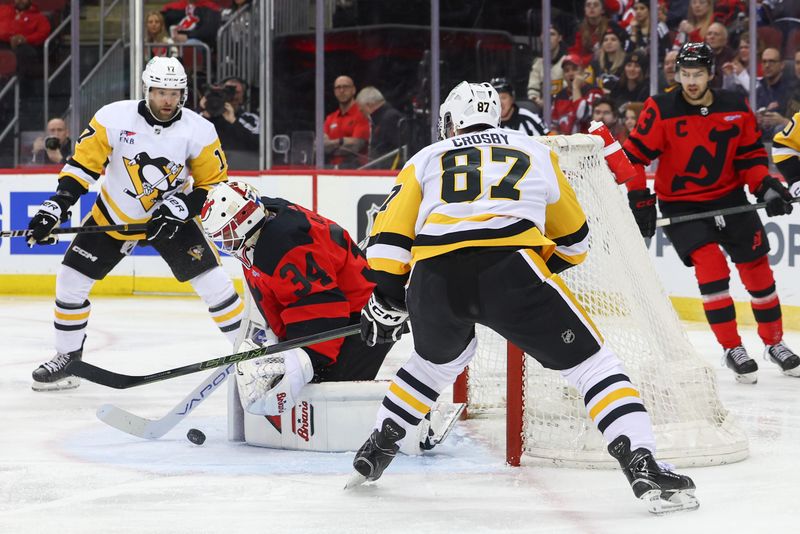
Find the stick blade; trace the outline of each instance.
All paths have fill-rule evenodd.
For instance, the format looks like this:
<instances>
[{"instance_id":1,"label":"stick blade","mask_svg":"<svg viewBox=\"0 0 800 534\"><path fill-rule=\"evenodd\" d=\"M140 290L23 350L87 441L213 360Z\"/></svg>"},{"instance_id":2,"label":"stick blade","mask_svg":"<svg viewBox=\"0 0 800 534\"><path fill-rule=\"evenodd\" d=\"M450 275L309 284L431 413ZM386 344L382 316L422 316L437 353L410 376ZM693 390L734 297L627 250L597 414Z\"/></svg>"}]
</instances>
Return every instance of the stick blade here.
<instances>
[{"instance_id":1,"label":"stick blade","mask_svg":"<svg viewBox=\"0 0 800 534\"><path fill-rule=\"evenodd\" d=\"M106 370L80 360L73 360L66 366L65 371L69 374L82 378L97 384L117 389L125 389L137 385L143 377L123 375Z\"/></svg>"},{"instance_id":2,"label":"stick blade","mask_svg":"<svg viewBox=\"0 0 800 534\"><path fill-rule=\"evenodd\" d=\"M109 404L104 404L98 408L96 415L99 420L110 426L128 434L145 439L157 439L163 436L168 429L162 429L151 420L139 417L116 406Z\"/></svg>"}]
</instances>

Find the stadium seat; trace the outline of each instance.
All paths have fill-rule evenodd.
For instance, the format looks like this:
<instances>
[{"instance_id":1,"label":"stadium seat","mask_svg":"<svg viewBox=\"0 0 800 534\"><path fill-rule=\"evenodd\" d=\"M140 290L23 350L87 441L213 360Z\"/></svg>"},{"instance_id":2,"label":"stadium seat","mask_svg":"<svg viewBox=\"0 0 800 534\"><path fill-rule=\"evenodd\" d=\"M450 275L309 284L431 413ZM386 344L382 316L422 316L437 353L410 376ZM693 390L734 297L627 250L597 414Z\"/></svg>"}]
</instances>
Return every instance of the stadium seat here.
<instances>
[{"instance_id":1,"label":"stadium seat","mask_svg":"<svg viewBox=\"0 0 800 534\"><path fill-rule=\"evenodd\" d=\"M795 54L800 48L800 27L797 27L790 30L787 36L783 51L783 55L784 59L793 60Z\"/></svg>"},{"instance_id":2,"label":"stadium seat","mask_svg":"<svg viewBox=\"0 0 800 534\"><path fill-rule=\"evenodd\" d=\"M9 78L15 75L16 71L17 61L15 53L11 50L7 49L0 49L0 78Z\"/></svg>"},{"instance_id":3,"label":"stadium seat","mask_svg":"<svg viewBox=\"0 0 800 534\"><path fill-rule=\"evenodd\" d=\"M783 50L783 34L779 29L768 26L762 26L757 29L758 39L763 42L765 47L775 48L779 50Z\"/></svg>"},{"instance_id":4,"label":"stadium seat","mask_svg":"<svg viewBox=\"0 0 800 534\"><path fill-rule=\"evenodd\" d=\"M38 7L40 11L45 12L54 12L58 13L63 12L65 8L68 0L33 0L33 4Z\"/></svg>"}]
</instances>

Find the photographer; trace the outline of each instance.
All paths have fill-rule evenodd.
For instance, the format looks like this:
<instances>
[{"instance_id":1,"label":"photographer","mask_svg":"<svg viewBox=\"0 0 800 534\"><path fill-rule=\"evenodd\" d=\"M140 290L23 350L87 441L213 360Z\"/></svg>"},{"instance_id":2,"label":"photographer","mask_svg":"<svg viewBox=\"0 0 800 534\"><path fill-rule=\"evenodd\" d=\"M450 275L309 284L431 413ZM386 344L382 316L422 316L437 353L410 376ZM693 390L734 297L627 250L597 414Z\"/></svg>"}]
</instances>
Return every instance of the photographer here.
<instances>
[{"instance_id":1,"label":"photographer","mask_svg":"<svg viewBox=\"0 0 800 534\"><path fill-rule=\"evenodd\" d=\"M32 148L32 157L31 162L44 165L57 164L64 164L71 153L71 141L66 123L62 118L52 118L47 125L47 135L37 137L34 142Z\"/></svg>"},{"instance_id":2,"label":"photographer","mask_svg":"<svg viewBox=\"0 0 800 534\"><path fill-rule=\"evenodd\" d=\"M243 80L236 78L228 78L220 85L213 85L208 87L200 101L201 115L210 121L214 125L223 147L227 153L237 150L248 151L257 151L259 147L259 119L257 115L245 111L243 105L247 86Z\"/></svg>"}]
</instances>

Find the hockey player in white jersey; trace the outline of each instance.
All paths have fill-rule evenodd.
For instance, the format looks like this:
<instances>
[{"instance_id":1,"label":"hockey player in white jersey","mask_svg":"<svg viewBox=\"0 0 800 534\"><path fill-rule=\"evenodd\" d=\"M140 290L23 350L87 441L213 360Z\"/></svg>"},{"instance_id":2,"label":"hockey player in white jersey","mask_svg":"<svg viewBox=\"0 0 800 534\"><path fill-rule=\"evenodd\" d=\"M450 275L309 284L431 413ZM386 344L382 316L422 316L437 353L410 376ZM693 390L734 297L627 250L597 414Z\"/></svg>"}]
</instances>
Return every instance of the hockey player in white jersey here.
<instances>
[{"instance_id":1,"label":"hockey player in white jersey","mask_svg":"<svg viewBox=\"0 0 800 534\"><path fill-rule=\"evenodd\" d=\"M114 102L101 108L78 139L74 153L60 172L56 194L44 202L30 221L29 245L56 243L50 231L70 216L69 209L105 173L92 212L83 222L84 226L147 223L145 233L119 232L78 234L69 246L57 274L54 323L56 356L33 371L33 389L37 391L78 387L79 378L65 375L64 368L71 359L81 358L90 311L89 293L94 283L102 279L139 244L152 245L167 263L178 281L188 281L208 306L212 318L232 343L235 339L244 307L228 276L221 267L217 250L207 239L197 218L209 190L213 185L227 180L227 163L212 123L183 107L187 96L187 77L181 63L175 58L155 57L149 61L142 75L145 99Z\"/></svg>"},{"instance_id":2,"label":"hockey player in white jersey","mask_svg":"<svg viewBox=\"0 0 800 534\"><path fill-rule=\"evenodd\" d=\"M369 344L398 340L405 322L410 316L414 345L412 356L395 375L377 415L374 431L356 455L350 485L378 479L397 451L397 442L422 419L438 396L466 367L476 352L475 324L482 324L501 334L549 369L556 369L582 394L588 413L605 438L611 455L618 460L637 497L647 501L653 513L697 508L692 479L670 472L654 460L655 442L650 419L638 391L584 309L557 274L582 262L588 250L588 228L585 215L552 150L521 132L498 128L500 114L498 94L490 83L456 85L440 108L440 141L420 150L402 169L391 192L375 219L366 254L377 285L361 316L362 336Z\"/></svg>"}]
</instances>

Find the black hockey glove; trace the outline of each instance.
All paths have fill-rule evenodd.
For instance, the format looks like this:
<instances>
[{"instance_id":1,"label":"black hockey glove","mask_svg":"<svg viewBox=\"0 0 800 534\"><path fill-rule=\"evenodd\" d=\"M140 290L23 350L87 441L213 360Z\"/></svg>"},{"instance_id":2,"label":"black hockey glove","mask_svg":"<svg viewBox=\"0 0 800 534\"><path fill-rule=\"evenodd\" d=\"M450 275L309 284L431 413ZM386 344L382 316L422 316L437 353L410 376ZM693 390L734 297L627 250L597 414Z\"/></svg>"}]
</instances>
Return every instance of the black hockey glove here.
<instances>
[{"instance_id":1,"label":"black hockey glove","mask_svg":"<svg viewBox=\"0 0 800 534\"><path fill-rule=\"evenodd\" d=\"M793 210L791 203L794 198L792 194L780 181L773 177L769 176L762 181L761 185L757 188L755 193L759 202L766 202L766 208L767 214L769 217L790 214Z\"/></svg>"},{"instance_id":2,"label":"black hockey glove","mask_svg":"<svg viewBox=\"0 0 800 534\"><path fill-rule=\"evenodd\" d=\"M646 188L645 189L629 191L628 194L629 204L642 236L648 238L652 237L655 233L656 217L656 195Z\"/></svg>"},{"instance_id":3,"label":"black hockey glove","mask_svg":"<svg viewBox=\"0 0 800 534\"><path fill-rule=\"evenodd\" d=\"M777 215L789 215L792 211L792 201L794 198L790 192L778 179L768 175L761 183L756 190L756 197L758 201L767 203L767 215L774 217Z\"/></svg>"},{"instance_id":4,"label":"black hockey glove","mask_svg":"<svg viewBox=\"0 0 800 534\"><path fill-rule=\"evenodd\" d=\"M186 203L186 196L180 193L178 193L164 200L162 204L156 209L153 216L147 224L146 235L146 239L150 241L168 239L172 239L181 227L184 224L191 218L189 210Z\"/></svg>"},{"instance_id":5,"label":"black hockey glove","mask_svg":"<svg viewBox=\"0 0 800 534\"><path fill-rule=\"evenodd\" d=\"M28 247L33 247L34 244L49 245L54 244L58 241L58 237L50 235L52 231L60 222L64 222L70 218L71 214L68 208L73 204L75 199L72 195L59 192L42 203L39 209L29 223L28 228L31 232L27 240Z\"/></svg>"},{"instance_id":6,"label":"black hockey glove","mask_svg":"<svg viewBox=\"0 0 800 534\"><path fill-rule=\"evenodd\" d=\"M401 304L379 296L373 292L367 304L361 311L361 338L371 347L377 344L392 343L398 341L403 333L407 331L405 327L408 320L408 313Z\"/></svg>"}]
</instances>

